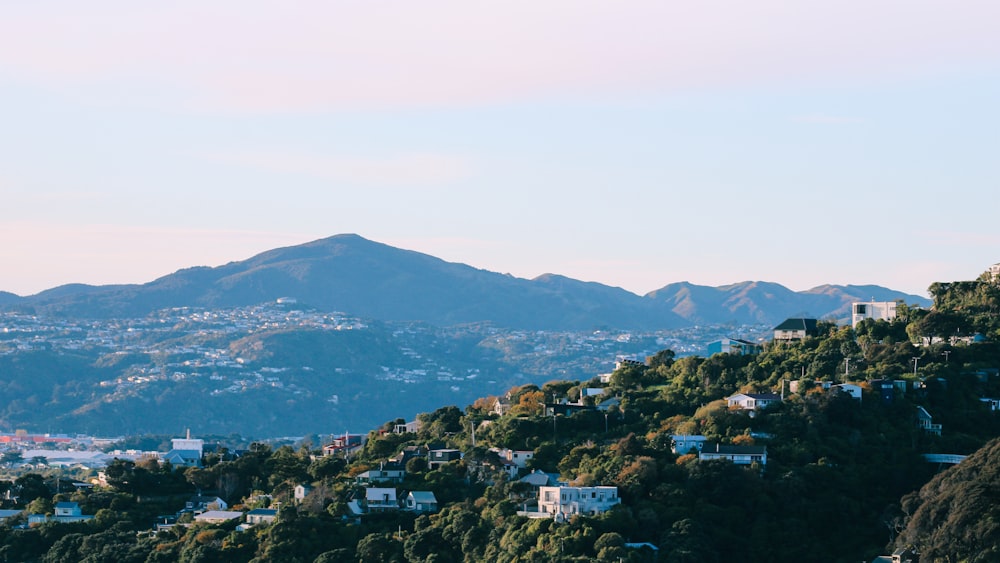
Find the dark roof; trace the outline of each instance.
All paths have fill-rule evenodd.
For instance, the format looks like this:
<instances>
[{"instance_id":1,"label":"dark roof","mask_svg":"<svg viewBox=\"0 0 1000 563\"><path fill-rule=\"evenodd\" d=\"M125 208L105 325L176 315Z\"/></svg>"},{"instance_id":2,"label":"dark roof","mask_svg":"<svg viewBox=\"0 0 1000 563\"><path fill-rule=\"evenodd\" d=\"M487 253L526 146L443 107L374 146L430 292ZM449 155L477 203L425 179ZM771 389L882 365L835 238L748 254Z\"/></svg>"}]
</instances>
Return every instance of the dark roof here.
<instances>
[{"instance_id":1,"label":"dark roof","mask_svg":"<svg viewBox=\"0 0 1000 563\"><path fill-rule=\"evenodd\" d=\"M746 393L745 395L752 398L756 400L768 400L772 401L781 400L781 395L774 393Z\"/></svg>"},{"instance_id":2,"label":"dark roof","mask_svg":"<svg viewBox=\"0 0 1000 563\"><path fill-rule=\"evenodd\" d=\"M788 318L772 330L804 330L808 333L814 333L817 328L817 319L805 318Z\"/></svg>"}]
</instances>

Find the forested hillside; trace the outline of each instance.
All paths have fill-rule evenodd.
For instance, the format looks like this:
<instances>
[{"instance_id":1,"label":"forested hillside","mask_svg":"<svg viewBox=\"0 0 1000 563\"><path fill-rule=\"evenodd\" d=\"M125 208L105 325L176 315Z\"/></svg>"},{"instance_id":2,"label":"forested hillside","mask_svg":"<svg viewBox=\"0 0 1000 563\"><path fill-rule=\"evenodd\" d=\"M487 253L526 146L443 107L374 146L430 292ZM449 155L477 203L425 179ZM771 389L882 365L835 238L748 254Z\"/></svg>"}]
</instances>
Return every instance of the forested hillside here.
<instances>
[{"instance_id":1,"label":"forested hillside","mask_svg":"<svg viewBox=\"0 0 1000 563\"><path fill-rule=\"evenodd\" d=\"M255 443L247 451L221 450L204 456L204 467L181 470L153 462L116 462L107 470L108 486L71 493L56 492L34 473L21 474L9 487L21 506L42 514L60 501L76 501L94 520L73 524L49 522L24 529L0 527L0 559L7 561L436 561L682 561L861 562L902 547L924 550L922 561L985 560L968 554L996 553L995 530L973 515L990 518L999 477L990 468L997 446L980 449L1000 434L1000 416L985 399L1000 397L997 302L982 280L966 285L936 286L934 310L901 309L895 321L865 321L856 329L820 323L819 335L790 343L771 342L760 355L723 354L677 358L669 349L615 370L608 381L560 381L515 387L502 397L483 397L467 407L445 406L419 416L419 429L391 420L368 434L361 449L322 456L315 443L275 448ZM149 531L160 515L176 513L195 490L222 496L232 509L276 508L276 521L237 532L236 523L176 525L158 532ZM530 519L541 500L530 478L539 471L569 487L614 486L621 503L596 513ZM405 503L378 513L365 486L375 484L403 499L411 491L433 493L438 505L426 514L406 510ZM679 438L704 436L703 453L735 446L763 454L746 464L701 458L696 449L673 451ZM367 471L396 468L405 473L399 482L363 482ZM725 399L741 393L771 401L765 408L745 408ZM955 467L927 460L924 454L972 455ZM509 450L531 455L516 473L501 458ZM434 452L459 451L462 458L434 463ZM310 485L311 491L299 502L293 496L296 485ZM192 520L190 513L181 513L179 523Z\"/></svg>"}]
</instances>

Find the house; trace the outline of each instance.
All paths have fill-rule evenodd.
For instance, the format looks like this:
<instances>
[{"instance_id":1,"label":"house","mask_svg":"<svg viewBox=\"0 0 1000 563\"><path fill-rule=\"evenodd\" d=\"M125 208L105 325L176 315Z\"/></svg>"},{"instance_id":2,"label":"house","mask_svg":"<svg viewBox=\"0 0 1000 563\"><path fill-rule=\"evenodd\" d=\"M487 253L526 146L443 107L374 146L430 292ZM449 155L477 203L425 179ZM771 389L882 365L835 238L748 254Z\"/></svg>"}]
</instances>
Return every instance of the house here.
<instances>
[{"instance_id":1,"label":"house","mask_svg":"<svg viewBox=\"0 0 1000 563\"><path fill-rule=\"evenodd\" d=\"M844 383L846 384L839 384L833 385L829 388L833 390L838 390L845 393L849 394L853 398L859 401L862 399L862 390L861 386L854 384Z\"/></svg>"},{"instance_id":2,"label":"house","mask_svg":"<svg viewBox=\"0 0 1000 563\"><path fill-rule=\"evenodd\" d=\"M578 412L591 411L597 410L597 407L582 404L566 402L560 402L556 403L545 403L545 412L546 416L562 415L569 416Z\"/></svg>"},{"instance_id":3,"label":"house","mask_svg":"<svg viewBox=\"0 0 1000 563\"><path fill-rule=\"evenodd\" d=\"M989 409L994 412L1000 409L1000 399L994 398L988 398L984 397L979 399L982 402L988 405Z\"/></svg>"},{"instance_id":4,"label":"house","mask_svg":"<svg viewBox=\"0 0 1000 563\"><path fill-rule=\"evenodd\" d=\"M293 497L296 502L300 502L313 490L313 486L309 484L297 484L293 491Z\"/></svg>"},{"instance_id":5,"label":"house","mask_svg":"<svg viewBox=\"0 0 1000 563\"><path fill-rule=\"evenodd\" d=\"M501 461L507 461L511 463L519 469L523 469L527 467L527 462L533 458L534 452L533 450L513 450L505 448L500 449L493 449L498 455Z\"/></svg>"},{"instance_id":6,"label":"house","mask_svg":"<svg viewBox=\"0 0 1000 563\"><path fill-rule=\"evenodd\" d=\"M211 496L195 495L188 499L185 504L185 509L197 511L198 510L224 510L228 509L228 505L221 497L215 496Z\"/></svg>"},{"instance_id":7,"label":"house","mask_svg":"<svg viewBox=\"0 0 1000 563\"><path fill-rule=\"evenodd\" d=\"M737 355L754 355L763 352L763 345L739 339L724 338L708 344L706 348L707 356L711 356L720 353L727 353Z\"/></svg>"},{"instance_id":8,"label":"house","mask_svg":"<svg viewBox=\"0 0 1000 563\"><path fill-rule=\"evenodd\" d=\"M401 483L406 473L402 466L398 464L382 463L378 469L371 469L357 475L356 481L360 484L386 482L391 483Z\"/></svg>"},{"instance_id":9,"label":"house","mask_svg":"<svg viewBox=\"0 0 1000 563\"><path fill-rule=\"evenodd\" d=\"M428 452L428 468L431 470L437 469L446 464L456 460L460 460L462 456L461 452L456 449L435 449Z\"/></svg>"},{"instance_id":10,"label":"house","mask_svg":"<svg viewBox=\"0 0 1000 563\"><path fill-rule=\"evenodd\" d=\"M246 514L246 524L251 525L269 524L274 522L277 516L277 509L254 509Z\"/></svg>"},{"instance_id":11,"label":"house","mask_svg":"<svg viewBox=\"0 0 1000 563\"><path fill-rule=\"evenodd\" d=\"M344 435L332 437L330 442L323 446L323 456L334 455L340 453L349 453L359 448L363 445L364 437L359 434L353 434L345 433Z\"/></svg>"},{"instance_id":12,"label":"house","mask_svg":"<svg viewBox=\"0 0 1000 563\"><path fill-rule=\"evenodd\" d=\"M917 410L917 426L925 431L940 436L941 434L942 424L932 424L932 417L924 407L918 405Z\"/></svg>"},{"instance_id":13,"label":"house","mask_svg":"<svg viewBox=\"0 0 1000 563\"><path fill-rule=\"evenodd\" d=\"M621 403L620 398L616 397L611 397L601 402L596 406L597 410L607 413L611 407L615 407L620 409Z\"/></svg>"},{"instance_id":14,"label":"house","mask_svg":"<svg viewBox=\"0 0 1000 563\"><path fill-rule=\"evenodd\" d=\"M866 319L873 319L877 320L890 321L896 318L898 301L886 302L875 302L874 299L870 302L856 302L852 303L852 328L856 328L859 323Z\"/></svg>"},{"instance_id":15,"label":"house","mask_svg":"<svg viewBox=\"0 0 1000 563\"><path fill-rule=\"evenodd\" d=\"M607 390L604 388L597 387L595 388L586 387L580 389L580 396L582 400L587 397L603 395Z\"/></svg>"},{"instance_id":16,"label":"house","mask_svg":"<svg viewBox=\"0 0 1000 563\"><path fill-rule=\"evenodd\" d=\"M433 492L427 491L411 491L407 496L405 500L405 509L416 513L435 512L438 508L438 502Z\"/></svg>"},{"instance_id":17,"label":"house","mask_svg":"<svg viewBox=\"0 0 1000 563\"><path fill-rule=\"evenodd\" d=\"M370 487L366 489L366 506L367 512L384 512L399 510L399 505L395 488Z\"/></svg>"},{"instance_id":18,"label":"house","mask_svg":"<svg viewBox=\"0 0 1000 563\"><path fill-rule=\"evenodd\" d=\"M23 513L23 510L9 509L0 509L0 524L6 523L9 519L17 516Z\"/></svg>"},{"instance_id":19,"label":"house","mask_svg":"<svg viewBox=\"0 0 1000 563\"><path fill-rule=\"evenodd\" d=\"M77 502L58 502L54 508L54 515L57 517L68 517L81 516L82 514L81 509Z\"/></svg>"},{"instance_id":20,"label":"house","mask_svg":"<svg viewBox=\"0 0 1000 563\"><path fill-rule=\"evenodd\" d=\"M65 501L56 503L53 516L51 518L43 514L28 514L28 520L29 524L37 524L47 522L52 522L65 523L86 521L94 518L94 515L83 515L77 502L71 502Z\"/></svg>"},{"instance_id":21,"label":"house","mask_svg":"<svg viewBox=\"0 0 1000 563\"><path fill-rule=\"evenodd\" d=\"M773 393L739 393L726 398L727 406L731 409L736 409L752 411L760 410L767 407L772 404L780 403L782 399L780 395Z\"/></svg>"},{"instance_id":22,"label":"house","mask_svg":"<svg viewBox=\"0 0 1000 563\"><path fill-rule=\"evenodd\" d=\"M513 406L510 399L510 393L507 393L505 396L496 398L490 410L497 415L502 416L508 414Z\"/></svg>"},{"instance_id":23,"label":"house","mask_svg":"<svg viewBox=\"0 0 1000 563\"><path fill-rule=\"evenodd\" d=\"M419 431L422 425L418 419L413 421L400 424L396 424L394 427L394 433L415 433Z\"/></svg>"},{"instance_id":24,"label":"house","mask_svg":"<svg viewBox=\"0 0 1000 563\"><path fill-rule=\"evenodd\" d=\"M614 486L577 487L563 486L554 487L544 486L539 488L538 507L538 512L544 513L561 520L573 515L597 515L606 511L619 504L621 500L618 494L618 488Z\"/></svg>"},{"instance_id":25,"label":"house","mask_svg":"<svg viewBox=\"0 0 1000 563\"><path fill-rule=\"evenodd\" d=\"M892 555L886 556L879 556L873 559L872 563L915 563L918 559L917 555L910 548L901 548L894 551Z\"/></svg>"},{"instance_id":26,"label":"house","mask_svg":"<svg viewBox=\"0 0 1000 563\"><path fill-rule=\"evenodd\" d=\"M406 462L415 457L423 457L427 456L428 448L424 446L412 445L403 448L400 452L389 459L389 462L399 465L401 467L405 466Z\"/></svg>"},{"instance_id":27,"label":"house","mask_svg":"<svg viewBox=\"0 0 1000 563\"><path fill-rule=\"evenodd\" d=\"M774 328L774 340L787 342L791 341L804 339L808 336L815 336L818 334L817 325L818 321L816 319L804 318L789 318Z\"/></svg>"},{"instance_id":28,"label":"house","mask_svg":"<svg viewBox=\"0 0 1000 563\"><path fill-rule=\"evenodd\" d=\"M244 513L239 511L211 510L198 515L194 517L194 521L198 523L214 524L218 524L238 519L243 517Z\"/></svg>"},{"instance_id":29,"label":"house","mask_svg":"<svg viewBox=\"0 0 1000 563\"><path fill-rule=\"evenodd\" d=\"M699 453L706 442L707 438L701 435L671 435L672 443L671 449L673 453L682 455L689 453L693 450Z\"/></svg>"},{"instance_id":30,"label":"house","mask_svg":"<svg viewBox=\"0 0 1000 563\"><path fill-rule=\"evenodd\" d=\"M887 405L892 403L894 399L896 385L894 381L890 380L872 380L869 384L871 388L878 396L881 402ZM902 380L898 380L904 383L903 387L905 388L906 381Z\"/></svg>"},{"instance_id":31,"label":"house","mask_svg":"<svg viewBox=\"0 0 1000 563\"><path fill-rule=\"evenodd\" d=\"M755 463L762 465L766 465L767 459L766 446L748 446L726 445L716 443L714 444L705 444L699 453L699 460L713 460L720 459L727 460L737 465L751 465Z\"/></svg>"},{"instance_id":32,"label":"house","mask_svg":"<svg viewBox=\"0 0 1000 563\"><path fill-rule=\"evenodd\" d=\"M176 467L200 467L204 448L204 441L201 439L191 439L189 429L185 438L175 438L171 440L172 444L172 449L161 456L161 461L170 463Z\"/></svg>"}]
</instances>

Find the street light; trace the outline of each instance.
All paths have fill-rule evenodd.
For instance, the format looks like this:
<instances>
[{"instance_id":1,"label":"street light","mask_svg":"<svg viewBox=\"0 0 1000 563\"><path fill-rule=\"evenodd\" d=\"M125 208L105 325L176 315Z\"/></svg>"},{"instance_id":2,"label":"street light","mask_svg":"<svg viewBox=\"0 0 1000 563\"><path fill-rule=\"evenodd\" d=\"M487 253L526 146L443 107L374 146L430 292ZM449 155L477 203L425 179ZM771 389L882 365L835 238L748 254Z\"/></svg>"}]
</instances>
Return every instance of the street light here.
<instances>
[{"instance_id":1,"label":"street light","mask_svg":"<svg viewBox=\"0 0 1000 563\"><path fill-rule=\"evenodd\" d=\"M918 376L917 375L917 368L919 360L919 357L912 357L911 360L913 361L914 369L914 377Z\"/></svg>"},{"instance_id":2,"label":"street light","mask_svg":"<svg viewBox=\"0 0 1000 563\"><path fill-rule=\"evenodd\" d=\"M946 350L942 352L942 354L945 358L946 360L946 364L949 360L949 356L951 352L950 350Z\"/></svg>"}]
</instances>

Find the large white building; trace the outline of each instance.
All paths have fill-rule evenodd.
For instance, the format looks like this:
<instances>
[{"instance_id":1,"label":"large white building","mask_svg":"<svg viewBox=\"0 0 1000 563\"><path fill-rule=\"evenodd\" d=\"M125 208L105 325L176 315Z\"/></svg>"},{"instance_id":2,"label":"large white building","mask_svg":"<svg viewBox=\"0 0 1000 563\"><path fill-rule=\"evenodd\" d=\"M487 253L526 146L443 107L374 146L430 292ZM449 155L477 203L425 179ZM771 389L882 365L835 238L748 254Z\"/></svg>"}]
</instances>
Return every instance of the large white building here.
<instances>
[{"instance_id":1,"label":"large white building","mask_svg":"<svg viewBox=\"0 0 1000 563\"><path fill-rule=\"evenodd\" d=\"M864 320L869 318L877 320L892 321L896 316L896 311L898 302L894 301L890 302L877 302L873 300L869 302L856 302L852 303L852 328L856 328L858 324Z\"/></svg>"},{"instance_id":2,"label":"large white building","mask_svg":"<svg viewBox=\"0 0 1000 563\"><path fill-rule=\"evenodd\" d=\"M618 492L618 487L612 486L576 487L562 486L558 487L539 486L538 511L560 519L564 519L572 515L596 515L604 512L621 502Z\"/></svg>"}]
</instances>

